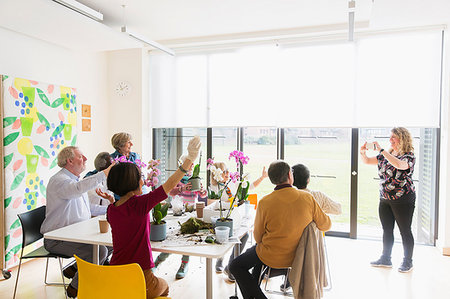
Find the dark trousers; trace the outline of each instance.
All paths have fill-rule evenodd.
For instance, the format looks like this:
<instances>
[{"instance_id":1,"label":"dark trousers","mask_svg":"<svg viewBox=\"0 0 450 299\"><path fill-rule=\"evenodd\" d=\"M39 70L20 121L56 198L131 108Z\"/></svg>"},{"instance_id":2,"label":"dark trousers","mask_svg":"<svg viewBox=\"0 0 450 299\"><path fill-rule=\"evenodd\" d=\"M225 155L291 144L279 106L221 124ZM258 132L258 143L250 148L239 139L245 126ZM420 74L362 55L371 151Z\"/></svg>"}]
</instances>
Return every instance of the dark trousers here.
<instances>
[{"instance_id":1,"label":"dark trousers","mask_svg":"<svg viewBox=\"0 0 450 299\"><path fill-rule=\"evenodd\" d=\"M414 244L414 238L411 229L412 220L415 207L415 193L410 193L395 201L381 200L379 204L379 215L383 230L383 256L390 259L394 240L394 226L396 221L401 234L404 251L404 258L408 260L412 260Z\"/></svg>"},{"instance_id":2,"label":"dark trousers","mask_svg":"<svg viewBox=\"0 0 450 299\"><path fill-rule=\"evenodd\" d=\"M265 299L267 298L262 291L258 283L259 278L263 265L264 265L257 255L256 252L256 244L250 248L244 253L234 259L229 266L230 271L234 276L238 284L244 299ZM252 273L248 272L252 268Z\"/></svg>"}]
</instances>

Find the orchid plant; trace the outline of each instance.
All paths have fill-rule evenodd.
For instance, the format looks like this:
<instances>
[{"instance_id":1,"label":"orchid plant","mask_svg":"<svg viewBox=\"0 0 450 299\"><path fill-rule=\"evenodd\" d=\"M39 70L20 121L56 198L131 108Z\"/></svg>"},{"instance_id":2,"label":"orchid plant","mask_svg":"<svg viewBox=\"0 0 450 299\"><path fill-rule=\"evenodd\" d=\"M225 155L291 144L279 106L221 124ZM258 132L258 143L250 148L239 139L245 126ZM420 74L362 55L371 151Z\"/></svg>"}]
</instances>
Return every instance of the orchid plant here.
<instances>
[{"instance_id":1,"label":"orchid plant","mask_svg":"<svg viewBox=\"0 0 450 299\"><path fill-rule=\"evenodd\" d=\"M156 160L150 160L148 165L148 169L149 171L147 174L147 178L145 182L148 187L156 187L159 182L158 176L162 173L158 167L160 165L161 161L158 159Z\"/></svg>"},{"instance_id":2,"label":"orchid plant","mask_svg":"<svg viewBox=\"0 0 450 299\"><path fill-rule=\"evenodd\" d=\"M243 165L248 164L249 158L243 152L235 150L229 154L229 160L234 159L236 163L236 167L237 171L229 174L230 177L223 187L216 193L209 188L208 189L208 198L215 199L219 199L220 213L220 219L222 220L229 219L236 201L238 201L239 205L243 203L248 197L248 191L250 185L248 181L248 174L246 174L241 177L240 174L240 170ZM239 184L235 195L230 203L230 207L227 212L225 217L223 217L223 211L221 198L223 193L227 188L230 182L236 183L239 182ZM207 167L210 171L214 179L218 182L223 181L223 173L222 169L215 167L213 159L207 159Z\"/></svg>"},{"instance_id":3,"label":"orchid plant","mask_svg":"<svg viewBox=\"0 0 450 299\"><path fill-rule=\"evenodd\" d=\"M117 163L133 163L137 165L140 169L142 174L144 171L145 173L145 169L147 166L148 165L139 159L137 159L134 161L128 160L125 156L121 156L116 158L113 160ZM148 178L146 179L144 179L144 183L146 186L150 186Z\"/></svg>"}]
</instances>

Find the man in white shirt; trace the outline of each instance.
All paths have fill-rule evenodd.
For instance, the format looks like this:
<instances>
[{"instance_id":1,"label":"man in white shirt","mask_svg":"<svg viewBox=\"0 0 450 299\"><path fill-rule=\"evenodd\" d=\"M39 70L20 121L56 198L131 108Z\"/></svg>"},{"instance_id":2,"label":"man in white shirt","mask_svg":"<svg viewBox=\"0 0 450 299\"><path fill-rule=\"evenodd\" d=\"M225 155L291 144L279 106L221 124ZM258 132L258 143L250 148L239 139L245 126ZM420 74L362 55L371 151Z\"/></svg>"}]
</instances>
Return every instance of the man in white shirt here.
<instances>
[{"instance_id":1,"label":"man in white shirt","mask_svg":"<svg viewBox=\"0 0 450 299\"><path fill-rule=\"evenodd\" d=\"M301 164L297 164L292 167L294 181L293 185L299 189L299 190L303 190L308 192L312 194L314 198L322 210L327 214L331 214L338 215L342 213L341 208L341 204L334 201L324 193L320 191L311 190L306 187L310 181L310 171L305 165Z\"/></svg>"},{"instance_id":2,"label":"man in white shirt","mask_svg":"<svg viewBox=\"0 0 450 299\"><path fill-rule=\"evenodd\" d=\"M90 204L86 191L93 189L106 178L112 165L106 169L96 174L80 180L80 174L85 170L87 159L77 147L69 146L60 151L58 155L58 166L62 168L61 170L51 177L47 186L47 199L46 216L40 230L42 234L75 223L90 219L93 216L104 214L108 206L103 206ZM67 255L71 256L75 254L85 260L93 262L93 245L54 240L44 240L44 246L50 252ZM73 278L67 289L67 293L69 297L76 297L78 285L78 277L75 264L69 268L64 273L66 277ZM107 259L109 249L104 246L99 246L99 259L102 264Z\"/></svg>"}]
</instances>

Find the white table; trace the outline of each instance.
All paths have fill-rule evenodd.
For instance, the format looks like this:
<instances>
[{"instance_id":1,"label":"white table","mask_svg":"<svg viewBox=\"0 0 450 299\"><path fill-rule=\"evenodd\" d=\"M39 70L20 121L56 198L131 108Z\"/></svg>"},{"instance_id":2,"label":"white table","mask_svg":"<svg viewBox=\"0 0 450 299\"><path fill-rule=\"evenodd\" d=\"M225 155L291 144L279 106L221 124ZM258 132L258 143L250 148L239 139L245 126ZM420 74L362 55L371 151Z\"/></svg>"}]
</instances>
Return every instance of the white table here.
<instances>
[{"instance_id":1,"label":"white table","mask_svg":"<svg viewBox=\"0 0 450 299\"><path fill-rule=\"evenodd\" d=\"M110 229L107 233L99 233L99 227L98 220L106 216L99 216L85 221L73 224L44 234L44 239L49 239L89 244L93 244L93 260L98 265L99 245L112 246L112 238ZM160 242L151 242L152 251L202 257L206 257L206 299L213 299L212 274L213 276L212 265L212 259L221 257L225 255L229 249L233 247L234 243L221 244L204 244L197 246L187 245L189 246L165 246ZM247 232L249 228L241 226L240 228L234 231L234 235L242 236ZM168 216L166 220L169 226L177 225L178 217Z\"/></svg>"}]
</instances>

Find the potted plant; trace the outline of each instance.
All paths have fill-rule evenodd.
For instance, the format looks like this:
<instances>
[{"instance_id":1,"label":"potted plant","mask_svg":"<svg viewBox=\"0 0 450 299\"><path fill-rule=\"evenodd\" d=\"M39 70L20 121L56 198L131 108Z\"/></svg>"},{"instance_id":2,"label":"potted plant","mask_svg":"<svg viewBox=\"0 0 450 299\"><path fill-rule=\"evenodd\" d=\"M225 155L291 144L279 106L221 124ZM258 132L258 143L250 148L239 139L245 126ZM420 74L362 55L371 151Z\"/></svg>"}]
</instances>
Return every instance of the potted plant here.
<instances>
[{"instance_id":1,"label":"potted plant","mask_svg":"<svg viewBox=\"0 0 450 299\"><path fill-rule=\"evenodd\" d=\"M153 208L152 212L153 220L151 223L150 240L153 241L161 241L166 239L166 223L163 219L167 216L167 213L169 206L168 204L163 205L159 203Z\"/></svg>"},{"instance_id":2,"label":"potted plant","mask_svg":"<svg viewBox=\"0 0 450 299\"><path fill-rule=\"evenodd\" d=\"M230 173L230 178L224 186L216 193L208 188L208 198L217 199L219 200L219 218L216 222L216 226L226 226L230 227L230 237L233 232L233 220L231 216L236 202L240 202L241 205L248 197L249 184L247 180L247 175L240 177L239 171L243 164L247 164L249 158L240 151L234 151L230 153L229 159L234 158L236 161L237 167L237 171L233 173ZM239 182L236 192L235 196L231 200L228 207L224 208L224 204L221 199L222 195L224 191L228 186L230 182L236 183ZM214 161L208 161L209 168L213 175L216 180L219 181L222 179L222 170L214 167Z\"/></svg>"},{"instance_id":3,"label":"potted plant","mask_svg":"<svg viewBox=\"0 0 450 299\"><path fill-rule=\"evenodd\" d=\"M188 180L189 183L190 181L192 188L191 186L191 191L197 191L201 190L201 179L199 175L200 174L201 156L202 156L200 152L199 161L199 163L195 165L193 171L192 175Z\"/></svg>"}]
</instances>

